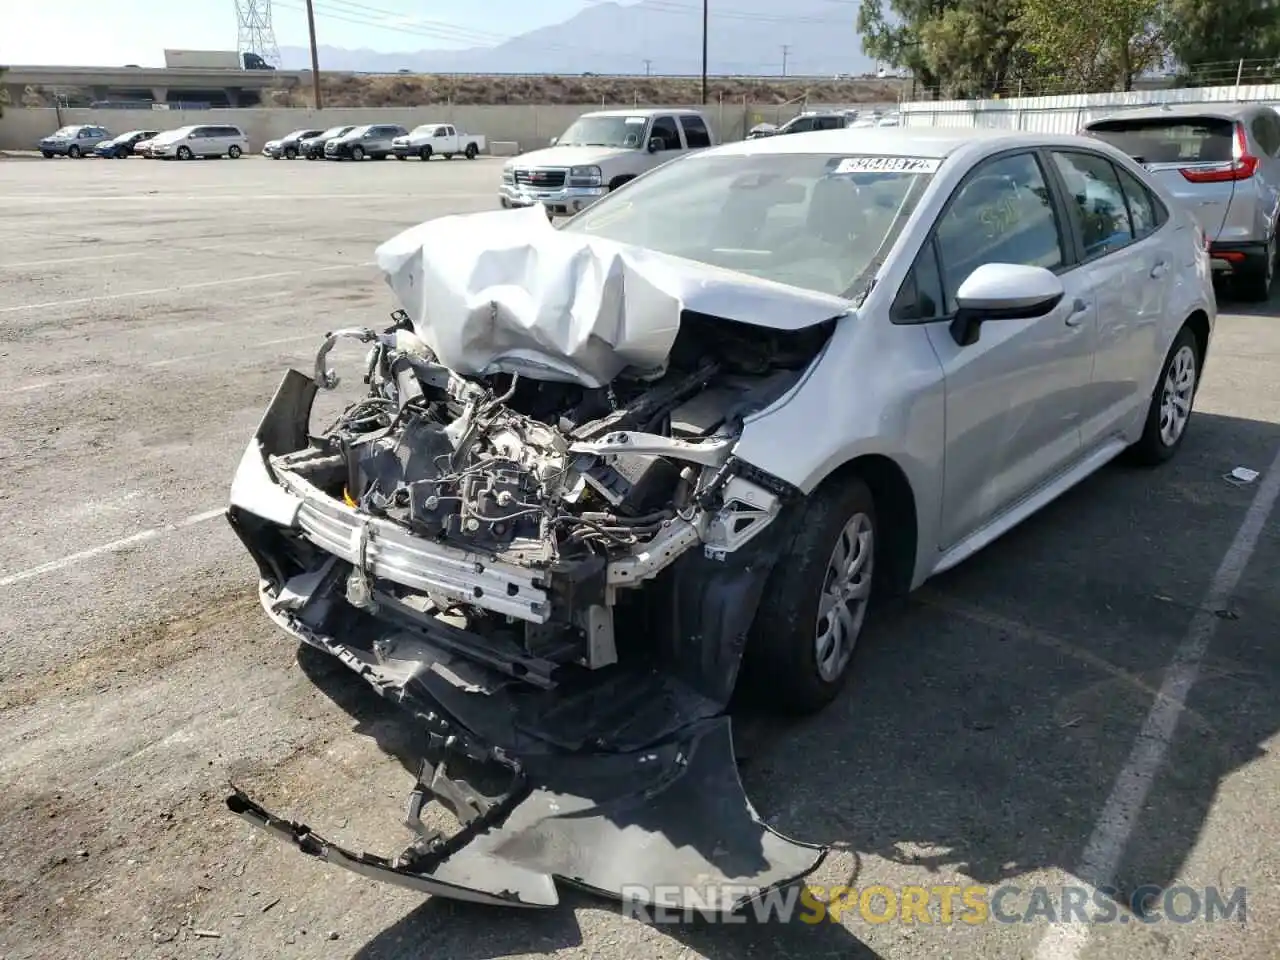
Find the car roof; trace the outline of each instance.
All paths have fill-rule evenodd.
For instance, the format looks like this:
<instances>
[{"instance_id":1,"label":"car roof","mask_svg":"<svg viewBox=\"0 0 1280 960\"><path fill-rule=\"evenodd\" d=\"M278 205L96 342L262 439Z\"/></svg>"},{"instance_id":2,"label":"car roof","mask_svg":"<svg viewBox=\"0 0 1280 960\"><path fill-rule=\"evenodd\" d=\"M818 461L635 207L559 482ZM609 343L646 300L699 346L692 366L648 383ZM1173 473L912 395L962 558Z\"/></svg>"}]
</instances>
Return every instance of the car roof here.
<instances>
[{"instance_id":1,"label":"car roof","mask_svg":"<svg viewBox=\"0 0 1280 960\"><path fill-rule=\"evenodd\" d=\"M644 116L648 117L660 115L701 115L700 111L690 108L636 108L632 109L624 108L614 108L605 110L593 111L581 114L582 117L629 116Z\"/></svg>"},{"instance_id":2,"label":"car roof","mask_svg":"<svg viewBox=\"0 0 1280 960\"><path fill-rule=\"evenodd\" d=\"M1096 142L1076 135L1033 133L981 128L903 127L869 127L865 128L849 128L793 134L783 137L734 142L698 152L701 156L720 154L772 154L819 153L924 157L942 159L964 148L985 145L984 153L1021 147L1089 144L1096 147Z\"/></svg>"},{"instance_id":3,"label":"car roof","mask_svg":"<svg viewBox=\"0 0 1280 960\"><path fill-rule=\"evenodd\" d=\"M1175 119L1180 118L1203 117L1232 120L1251 115L1261 110L1272 108L1256 103L1237 104L1227 103L1216 104L1208 103L1198 104L1170 104L1161 106L1118 111L1102 117L1095 118L1084 125L1087 128L1105 121L1136 119L1141 120L1163 118Z\"/></svg>"}]
</instances>

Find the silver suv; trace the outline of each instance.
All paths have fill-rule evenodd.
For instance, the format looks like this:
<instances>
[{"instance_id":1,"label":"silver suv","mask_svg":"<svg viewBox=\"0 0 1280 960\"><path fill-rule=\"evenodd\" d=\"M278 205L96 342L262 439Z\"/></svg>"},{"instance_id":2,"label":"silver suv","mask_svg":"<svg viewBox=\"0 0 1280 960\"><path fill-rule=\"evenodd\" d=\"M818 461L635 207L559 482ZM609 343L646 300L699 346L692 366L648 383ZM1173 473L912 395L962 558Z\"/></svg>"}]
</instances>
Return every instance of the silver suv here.
<instances>
[{"instance_id":1,"label":"silver suv","mask_svg":"<svg viewBox=\"0 0 1280 960\"><path fill-rule=\"evenodd\" d=\"M1277 222L1280 215L1280 115L1271 107L1257 104L1225 105L1200 104L1136 110L1086 123L1083 133L1115 145L1139 162L1195 215L1206 235L1215 276L1229 278L1239 296L1253 301L1267 300L1277 265Z\"/></svg>"},{"instance_id":2,"label":"silver suv","mask_svg":"<svg viewBox=\"0 0 1280 960\"><path fill-rule=\"evenodd\" d=\"M327 141L324 146L324 155L326 159L349 159L359 161L367 158L376 159L385 159L393 154L393 143L396 138L409 135L403 126L391 124L375 124L352 128L347 134Z\"/></svg>"}]
</instances>

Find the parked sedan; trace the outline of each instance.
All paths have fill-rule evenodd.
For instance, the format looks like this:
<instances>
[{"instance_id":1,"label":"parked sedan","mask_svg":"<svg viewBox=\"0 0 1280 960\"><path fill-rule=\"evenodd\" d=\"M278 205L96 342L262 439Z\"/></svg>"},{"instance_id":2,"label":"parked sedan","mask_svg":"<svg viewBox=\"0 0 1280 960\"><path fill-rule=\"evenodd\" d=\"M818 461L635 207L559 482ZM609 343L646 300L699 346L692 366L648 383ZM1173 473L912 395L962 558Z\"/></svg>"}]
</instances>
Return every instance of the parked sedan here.
<instances>
[{"instance_id":1,"label":"parked sedan","mask_svg":"<svg viewBox=\"0 0 1280 960\"><path fill-rule=\"evenodd\" d=\"M1268 300L1275 275L1278 255L1277 232L1280 221L1280 117L1272 107L1261 104L1198 104L1132 111L1088 123L1083 132L1119 147L1147 168L1181 203L1194 212L1209 240L1211 260L1215 274L1231 281L1240 296L1257 301Z\"/></svg>"},{"instance_id":2,"label":"parked sedan","mask_svg":"<svg viewBox=\"0 0 1280 960\"><path fill-rule=\"evenodd\" d=\"M62 127L47 137L40 140L38 147L43 156L48 159L58 156L64 156L75 159L91 155L99 143L110 138L111 134L104 127L93 125L70 125Z\"/></svg>"},{"instance_id":3,"label":"parked sedan","mask_svg":"<svg viewBox=\"0 0 1280 960\"><path fill-rule=\"evenodd\" d=\"M380 245L374 256L402 308L382 330L353 326L326 336L310 375L288 370L239 463L227 516L254 560L264 613L288 636L331 654L404 710L426 745L408 810L416 835L400 857L346 850L234 792L230 810L314 858L435 895L503 905L553 906L558 878L623 899L661 883L674 894L734 886L765 891L811 874L824 852L773 832L746 801L734 762L727 707L740 679L766 704L784 712L814 712L833 701L856 666L855 648L877 600L906 593L971 556L1123 453L1151 466L1171 459L1185 439L1217 312L1203 229L1164 186L1118 148L1082 136L889 127L776 136L686 153L612 191L557 228L536 208L445 217L412 227ZM341 386L325 360L338 338L357 341L368 362L328 431L308 428L316 393ZM457 815L460 830L443 839L417 817L433 798ZM453 763L463 758L496 786L480 790Z\"/></svg>"},{"instance_id":4,"label":"parked sedan","mask_svg":"<svg viewBox=\"0 0 1280 960\"><path fill-rule=\"evenodd\" d=\"M97 156L108 158L127 158L134 155L136 149L159 135L158 131L150 131L138 130L124 133L98 144L94 151Z\"/></svg>"},{"instance_id":5,"label":"parked sedan","mask_svg":"<svg viewBox=\"0 0 1280 960\"><path fill-rule=\"evenodd\" d=\"M285 159L292 160L298 158L300 151L300 143L304 140L318 136L323 132L318 129L302 129L294 131L280 139L267 141L264 145L261 155L275 159Z\"/></svg>"},{"instance_id":6,"label":"parked sedan","mask_svg":"<svg viewBox=\"0 0 1280 960\"><path fill-rule=\"evenodd\" d=\"M309 160L323 159L325 144L330 140L343 136L354 129L354 125L344 125L330 128L314 136L301 139L298 144L299 156Z\"/></svg>"}]
</instances>

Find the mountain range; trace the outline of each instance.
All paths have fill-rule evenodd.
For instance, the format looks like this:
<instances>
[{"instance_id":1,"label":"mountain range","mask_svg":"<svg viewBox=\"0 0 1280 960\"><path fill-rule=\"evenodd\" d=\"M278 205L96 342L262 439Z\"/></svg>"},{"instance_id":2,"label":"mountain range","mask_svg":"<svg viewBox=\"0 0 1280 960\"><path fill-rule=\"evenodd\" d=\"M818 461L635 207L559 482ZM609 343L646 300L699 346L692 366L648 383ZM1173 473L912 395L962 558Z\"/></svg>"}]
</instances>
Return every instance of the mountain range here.
<instances>
[{"instance_id":1,"label":"mountain range","mask_svg":"<svg viewBox=\"0 0 1280 960\"><path fill-rule=\"evenodd\" d=\"M697 75L701 70L702 4L696 0L646 0L630 5L607 2L591 5L566 21L530 31L495 46L445 50L423 49L392 53L320 45L320 70L389 73L406 70L416 73L496 73ZM731 10L720 0L710 0L708 39L708 73L715 75L777 76L785 73L790 76L856 76L874 72L876 64L861 51L855 23L859 0L793 0L784 7L775 0L734 0ZM283 69L309 69L311 55L306 47L280 47Z\"/></svg>"}]
</instances>

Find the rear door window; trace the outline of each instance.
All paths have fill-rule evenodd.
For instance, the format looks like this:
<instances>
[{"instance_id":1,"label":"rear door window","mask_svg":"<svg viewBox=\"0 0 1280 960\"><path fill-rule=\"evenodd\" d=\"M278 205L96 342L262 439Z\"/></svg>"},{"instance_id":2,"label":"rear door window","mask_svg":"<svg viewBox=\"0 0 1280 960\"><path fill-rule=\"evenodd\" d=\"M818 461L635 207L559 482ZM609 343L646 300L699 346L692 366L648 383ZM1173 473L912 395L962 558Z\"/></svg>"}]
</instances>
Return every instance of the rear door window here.
<instances>
[{"instance_id":1,"label":"rear door window","mask_svg":"<svg viewBox=\"0 0 1280 960\"><path fill-rule=\"evenodd\" d=\"M1053 158L1064 183L1082 233L1085 261L1104 255L1133 242L1134 236L1126 201L1116 170L1109 160L1096 154L1080 152L1053 152Z\"/></svg>"},{"instance_id":2,"label":"rear door window","mask_svg":"<svg viewBox=\"0 0 1280 960\"><path fill-rule=\"evenodd\" d=\"M1217 163L1229 162L1233 159L1234 123L1230 119L1210 117L1117 118L1095 123L1088 127L1089 134L1120 149L1140 162L1147 164L1212 162Z\"/></svg>"},{"instance_id":3,"label":"rear door window","mask_svg":"<svg viewBox=\"0 0 1280 960\"><path fill-rule=\"evenodd\" d=\"M680 122L683 129L687 146L691 149L707 147L711 145L710 134L702 118L695 115L685 115L680 118Z\"/></svg>"},{"instance_id":4,"label":"rear door window","mask_svg":"<svg viewBox=\"0 0 1280 960\"><path fill-rule=\"evenodd\" d=\"M1132 174L1117 165L1115 168L1127 203L1134 236L1136 240L1141 240L1161 227L1167 219L1167 214L1159 200Z\"/></svg>"}]
</instances>

